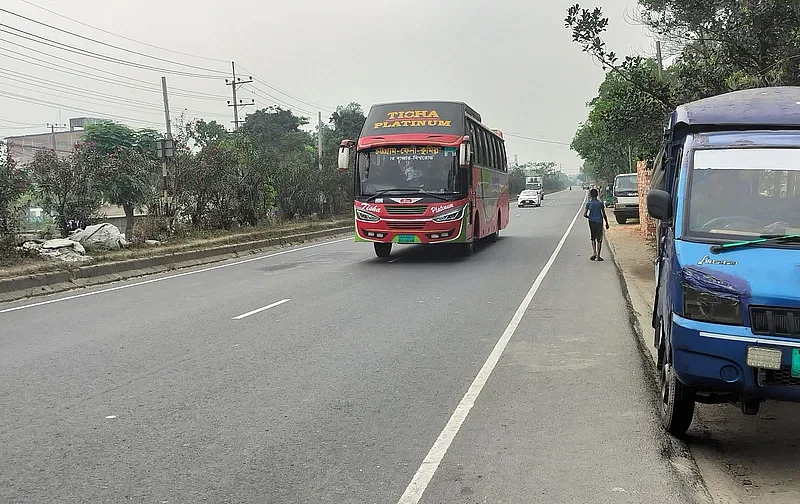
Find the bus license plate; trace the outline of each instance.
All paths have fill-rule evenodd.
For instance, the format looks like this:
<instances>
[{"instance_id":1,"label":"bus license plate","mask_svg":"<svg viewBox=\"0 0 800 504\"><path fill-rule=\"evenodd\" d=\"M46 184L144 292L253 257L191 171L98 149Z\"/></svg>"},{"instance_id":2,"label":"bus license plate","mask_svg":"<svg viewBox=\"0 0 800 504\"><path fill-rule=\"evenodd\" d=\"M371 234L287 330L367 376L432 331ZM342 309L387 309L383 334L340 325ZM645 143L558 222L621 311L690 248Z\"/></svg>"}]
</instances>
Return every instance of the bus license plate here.
<instances>
[{"instance_id":1,"label":"bus license plate","mask_svg":"<svg viewBox=\"0 0 800 504\"><path fill-rule=\"evenodd\" d=\"M398 243L415 243L416 239L415 235L398 235Z\"/></svg>"}]
</instances>

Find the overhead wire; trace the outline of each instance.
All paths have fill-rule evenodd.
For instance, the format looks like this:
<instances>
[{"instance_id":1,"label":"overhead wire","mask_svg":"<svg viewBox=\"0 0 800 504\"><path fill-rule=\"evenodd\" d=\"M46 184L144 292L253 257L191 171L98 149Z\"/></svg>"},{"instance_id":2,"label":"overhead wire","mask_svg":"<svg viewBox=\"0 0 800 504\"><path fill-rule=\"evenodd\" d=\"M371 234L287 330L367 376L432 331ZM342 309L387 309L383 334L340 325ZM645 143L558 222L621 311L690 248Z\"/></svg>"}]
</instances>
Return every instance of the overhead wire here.
<instances>
[{"instance_id":1,"label":"overhead wire","mask_svg":"<svg viewBox=\"0 0 800 504\"><path fill-rule=\"evenodd\" d=\"M516 138L535 142L551 144L555 145L568 146L572 144L563 142L544 139L523 135L511 133L504 132L504 135Z\"/></svg>"},{"instance_id":2,"label":"overhead wire","mask_svg":"<svg viewBox=\"0 0 800 504\"><path fill-rule=\"evenodd\" d=\"M60 103L43 100L38 100L27 96L0 90L0 96L2 96L33 104L41 105L45 105L62 109L75 111L81 113L89 113L104 116L110 119L117 119L136 123L154 125L160 126L162 123L158 122L106 113L88 109L78 108L66 105Z\"/></svg>"},{"instance_id":3,"label":"overhead wire","mask_svg":"<svg viewBox=\"0 0 800 504\"><path fill-rule=\"evenodd\" d=\"M30 59L26 60L11 56L6 56L12 59L43 68L84 78L113 84L134 89L138 89L161 94L163 90L156 84L148 81L127 76L57 56L6 40L0 37L0 42L5 42L27 50L81 67L87 68L92 70L124 79L126 79L122 81L88 73L80 73L75 71L70 67L49 61L35 60L32 56L0 46L0 50ZM176 87L170 87L171 95L192 97L197 99L214 101L225 100L225 96L194 91ZM142 84L136 86L130 82L137 82ZM41 63L47 63L50 67Z\"/></svg>"},{"instance_id":4,"label":"overhead wire","mask_svg":"<svg viewBox=\"0 0 800 504\"><path fill-rule=\"evenodd\" d=\"M0 7L0 12L4 12L25 20L78 38L135 55L153 59L159 61L207 72L216 73L227 75L227 73L219 70L202 67L150 55L101 41L72 32L28 17L8 10Z\"/></svg>"},{"instance_id":5,"label":"overhead wire","mask_svg":"<svg viewBox=\"0 0 800 504\"><path fill-rule=\"evenodd\" d=\"M130 67L175 75L205 79L220 79L220 75L215 75L201 74L168 69L134 62L80 48L25 31L0 22L0 27L7 28L13 31L0 28L1 32L47 46L64 51Z\"/></svg>"},{"instance_id":6,"label":"overhead wire","mask_svg":"<svg viewBox=\"0 0 800 504\"><path fill-rule=\"evenodd\" d=\"M29 36L26 36L0 29L2 32L37 43L77 54L81 56L93 57L101 60L142 69L157 70L178 75L205 78L220 78L215 76L201 75L180 71L163 69L94 52L50 39L0 23L0 25ZM25 20L77 38L136 55L189 68L216 73L220 75L227 75L227 72L194 65L147 54L79 34L0 7L1 11ZM19 1L81 25L149 47L185 56L217 62L228 62L225 60L204 57L181 52L151 44L110 32L69 17L26 0ZM255 76L253 80L280 94L305 105L329 114L332 107L327 107L302 99ZM254 85L256 95L263 99L267 98L274 102L313 116L313 112L303 107L297 106ZM228 98L208 93L197 93L190 90L182 90L187 93L197 94L197 99L219 100ZM54 56L23 45L7 41L12 44L75 64L79 63ZM129 79L126 77L86 65L90 69ZM132 79L141 82L145 82L138 79ZM154 93L160 91L152 89ZM247 68L241 68L247 72ZM122 85L118 82L114 84Z\"/></svg>"},{"instance_id":7,"label":"overhead wire","mask_svg":"<svg viewBox=\"0 0 800 504\"><path fill-rule=\"evenodd\" d=\"M49 9L26 0L18 0L21 2L59 17L69 20L82 26L90 28L105 34L114 36L148 47L180 55L208 61L224 63L229 63L229 60L225 60L213 58L181 52L174 49L165 48L138 40L91 25L58 12Z\"/></svg>"}]
</instances>

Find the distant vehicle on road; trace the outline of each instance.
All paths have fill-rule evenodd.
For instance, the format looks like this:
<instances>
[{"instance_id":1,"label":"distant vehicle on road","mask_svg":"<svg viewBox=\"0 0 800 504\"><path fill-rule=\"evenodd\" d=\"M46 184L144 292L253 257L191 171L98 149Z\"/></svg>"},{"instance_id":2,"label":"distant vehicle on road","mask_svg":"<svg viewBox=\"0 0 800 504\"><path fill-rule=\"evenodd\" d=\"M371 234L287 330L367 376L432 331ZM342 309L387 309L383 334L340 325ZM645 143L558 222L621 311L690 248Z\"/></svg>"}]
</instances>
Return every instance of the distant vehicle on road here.
<instances>
[{"instance_id":1,"label":"distant vehicle on road","mask_svg":"<svg viewBox=\"0 0 800 504\"><path fill-rule=\"evenodd\" d=\"M339 152L339 170L349 170L351 153L355 153L354 185L355 239L359 242L371 242L378 257L385 258L390 256L393 244L455 244L465 256L472 254L476 241L486 238L495 240L509 222L509 193L506 150L502 133L484 126L480 115L465 103L439 101L435 102L400 102L375 105L371 108L359 140L343 140Z\"/></svg>"},{"instance_id":2,"label":"distant vehicle on road","mask_svg":"<svg viewBox=\"0 0 800 504\"><path fill-rule=\"evenodd\" d=\"M613 187L614 207L614 213L616 221L620 224L626 224L628 219L639 219L638 180L638 173L626 173L615 176Z\"/></svg>"},{"instance_id":3,"label":"distant vehicle on road","mask_svg":"<svg viewBox=\"0 0 800 504\"><path fill-rule=\"evenodd\" d=\"M660 221L653 323L660 375L661 421L667 431L682 437L691 425L696 403L736 403L746 415L756 415L764 400L800 401L800 167L800 87L774 87L733 92L682 105L671 114L665 147L654 166L653 187L647 196L648 213Z\"/></svg>"},{"instance_id":4,"label":"distant vehicle on road","mask_svg":"<svg viewBox=\"0 0 800 504\"><path fill-rule=\"evenodd\" d=\"M530 189L525 189L519 194L517 204L521 208L529 205L537 207L541 206L543 197L540 190Z\"/></svg>"},{"instance_id":5,"label":"distant vehicle on road","mask_svg":"<svg viewBox=\"0 0 800 504\"><path fill-rule=\"evenodd\" d=\"M531 190L538 191L540 194L542 199L544 199L545 191L543 185L543 177L539 176L532 176L530 177L526 177L526 183L525 190Z\"/></svg>"}]
</instances>

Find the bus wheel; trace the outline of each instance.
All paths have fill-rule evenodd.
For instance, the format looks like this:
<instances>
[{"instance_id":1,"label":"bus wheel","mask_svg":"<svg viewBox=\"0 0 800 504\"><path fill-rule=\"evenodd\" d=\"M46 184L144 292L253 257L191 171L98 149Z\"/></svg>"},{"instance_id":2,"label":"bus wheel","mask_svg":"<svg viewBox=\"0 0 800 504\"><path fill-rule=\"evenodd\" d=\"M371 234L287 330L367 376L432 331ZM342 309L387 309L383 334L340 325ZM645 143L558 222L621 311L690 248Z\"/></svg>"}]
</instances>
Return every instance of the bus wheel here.
<instances>
[{"instance_id":1,"label":"bus wheel","mask_svg":"<svg viewBox=\"0 0 800 504\"><path fill-rule=\"evenodd\" d=\"M695 406L695 400L694 391L679 382L670 362L666 362L659 373L660 381L660 417L662 425L669 434L681 439L686 433L692 422Z\"/></svg>"},{"instance_id":2,"label":"bus wheel","mask_svg":"<svg viewBox=\"0 0 800 504\"><path fill-rule=\"evenodd\" d=\"M387 258L391 255L392 243L374 243L374 248L376 256L380 258Z\"/></svg>"},{"instance_id":3,"label":"bus wheel","mask_svg":"<svg viewBox=\"0 0 800 504\"><path fill-rule=\"evenodd\" d=\"M461 244L461 255L466 257L471 256L474 252L474 239L473 241Z\"/></svg>"}]
</instances>

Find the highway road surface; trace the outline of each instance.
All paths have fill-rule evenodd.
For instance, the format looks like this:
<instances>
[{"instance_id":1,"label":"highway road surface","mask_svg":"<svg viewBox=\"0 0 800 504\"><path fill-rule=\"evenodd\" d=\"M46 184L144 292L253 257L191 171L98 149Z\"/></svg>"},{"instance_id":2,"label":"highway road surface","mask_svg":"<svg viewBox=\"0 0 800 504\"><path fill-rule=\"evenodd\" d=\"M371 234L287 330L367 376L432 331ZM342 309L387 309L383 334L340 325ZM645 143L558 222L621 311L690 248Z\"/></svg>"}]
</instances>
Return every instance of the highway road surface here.
<instances>
[{"instance_id":1,"label":"highway road surface","mask_svg":"<svg viewBox=\"0 0 800 504\"><path fill-rule=\"evenodd\" d=\"M353 243L351 236L206 267L0 305L0 503L393 503L691 503L694 493L672 459L654 415L653 388L646 378L613 261L589 262L588 226L580 213L585 191L574 190L548 195L542 208L512 209L511 222L497 243L483 245L470 258L450 258L446 250L416 246L397 248L388 262L374 257L371 245Z\"/></svg>"}]
</instances>

